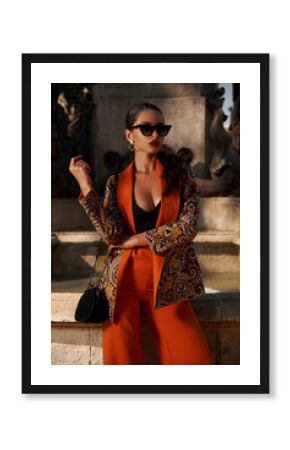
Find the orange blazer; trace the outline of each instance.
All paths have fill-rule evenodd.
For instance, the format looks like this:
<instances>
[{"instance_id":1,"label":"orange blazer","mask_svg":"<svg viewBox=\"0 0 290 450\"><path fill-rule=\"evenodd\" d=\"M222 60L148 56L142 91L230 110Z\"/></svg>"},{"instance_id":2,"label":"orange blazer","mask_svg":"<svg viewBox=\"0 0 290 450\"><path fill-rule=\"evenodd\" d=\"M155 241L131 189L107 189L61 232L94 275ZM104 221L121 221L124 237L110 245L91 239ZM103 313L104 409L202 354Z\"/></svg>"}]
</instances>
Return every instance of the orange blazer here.
<instances>
[{"instance_id":1,"label":"orange blazer","mask_svg":"<svg viewBox=\"0 0 290 450\"><path fill-rule=\"evenodd\" d=\"M166 196L163 193L165 182L162 177L163 173L163 164L156 158L156 171L159 176L161 191L161 205L156 227L145 232L145 236L152 251L153 257L153 279L155 302L155 308L164 307L182 301L192 300L205 293L199 262L195 252L193 241L197 233L197 223L199 211L199 198L195 178L189 170L187 180L180 190L173 192ZM80 195L78 200L103 240L108 244L121 242L125 234L136 234L132 206L132 198L134 186L134 176L135 164L134 159L118 176L113 175L108 178L104 197L100 198L93 188L86 196ZM122 281L131 249L113 249L108 253L103 274L100 281L100 287L105 289L109 304L109 320L114 323L114 312L118 294L118 286Z\"/></svg>"}]
</instances>

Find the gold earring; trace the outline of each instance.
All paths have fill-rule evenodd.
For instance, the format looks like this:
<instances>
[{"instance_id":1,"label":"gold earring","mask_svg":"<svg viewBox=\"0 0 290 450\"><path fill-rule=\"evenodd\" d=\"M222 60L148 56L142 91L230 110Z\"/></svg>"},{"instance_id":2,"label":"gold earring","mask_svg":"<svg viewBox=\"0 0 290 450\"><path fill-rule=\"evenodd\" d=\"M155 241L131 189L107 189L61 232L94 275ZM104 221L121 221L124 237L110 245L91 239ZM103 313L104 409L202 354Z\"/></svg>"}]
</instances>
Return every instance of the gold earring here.
<instances>
[{"instance_id":1,"label":"gold earring","mask_svg":"<svg viewBox=\"0 0 290 450\"><path fill-rule=\"evenodd\" d=\"M134 142L132 141L131 140L128 147L130 151L134 151Z\"/></svg>"}]
</instances>

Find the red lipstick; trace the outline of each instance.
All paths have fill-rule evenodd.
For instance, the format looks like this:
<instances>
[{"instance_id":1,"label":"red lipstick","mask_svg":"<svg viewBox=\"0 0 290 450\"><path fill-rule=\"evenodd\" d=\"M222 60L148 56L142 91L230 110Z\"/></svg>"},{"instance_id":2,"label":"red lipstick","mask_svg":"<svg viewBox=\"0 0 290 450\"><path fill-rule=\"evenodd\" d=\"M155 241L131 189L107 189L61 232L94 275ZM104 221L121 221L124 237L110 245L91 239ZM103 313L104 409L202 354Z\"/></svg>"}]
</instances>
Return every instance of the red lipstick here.
<instances>
[{"instance_id":1,"label":"red lipstick","mask_svg":"<svg viewBox=\"0 0 290 450\"><path fill-rule=\"evenodd\" d=\"M160 141L157 139L152 140L154 141L149 142L149 146L150 145L153 147L158 147L160 145Z\"/></svg>"}]
</instances>

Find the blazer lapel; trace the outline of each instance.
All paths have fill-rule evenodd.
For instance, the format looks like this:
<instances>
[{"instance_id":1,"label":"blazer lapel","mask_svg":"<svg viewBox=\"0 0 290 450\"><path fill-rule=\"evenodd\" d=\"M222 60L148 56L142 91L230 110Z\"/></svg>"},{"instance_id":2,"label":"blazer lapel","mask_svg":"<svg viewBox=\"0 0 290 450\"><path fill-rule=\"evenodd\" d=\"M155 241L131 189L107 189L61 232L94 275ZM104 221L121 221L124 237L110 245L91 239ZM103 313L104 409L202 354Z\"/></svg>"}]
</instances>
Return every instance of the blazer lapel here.
<instances>
[{"instance_id":1,"label":"blazer lapel","mask_svg":"<svg viewBox=\"0 0 290 450\"><path fill-rule=\"evenodd\" d=\"M126 169L119 174L117 196L118 206L123 216L129 231L133 234L137 234L137 231L135 227L132 206L132 199L134 187L134 183L135 161L133 160ZM180 203L180 194L179 190L171 193L165 197L163 194L165 186L165 181L162 177L164 170L162 163L156 158L156 171L159 178L161 193L161 204L157 221L155 226L157 227L176 220L178 214Z\"/></svg>"},{"instance_id":2,"label":"blazer lapel","mask_svg":"<svg viewBox=\"0 0 290 450\"><path fill-rule=\"evenodd\" d=\"M156 158L156 171L159 177L160 186L161 190L161 205L156 225L156 227L169 223L177 219L180 203L180 191L171 192L169 195L165 196L163 194L165 187L165 181L162 177L164 170L162 163Z\"/></svg>"},{"instance_id":3,"label":"blazer lapel","mask_svg":"<svg viewBox=\"0 0 290 450\"><path fill-rule=\"evenodd\" d=\"M162 177L164 170L162 163L157 159L156 162L156 171L159 176L161 191L161 206L159 211L159 215L157 220L156 227L158 227L176 221L178 217L178 213L180 205L180 190L173 192L166 196L163 194L165 187L165 181ZM163 267L165 256L165 254L157 254L153 253L153 275L154 297L155 305L157 301L157 290Z\"/></svg>"},{"instance_id":4,"label":"blazer lapel","mask_svg":"<svg viewBox=\"0 0 290 450\"><path fill-rule=\"evenodd\" d=\"M137 233L134 222L132 207L132 198L134 186L134 178L135 164L134 160L119 174L118 183L117 194L117 198L118 206L126 223L128 229L130 233L135 234Z\"/></svg>"}]
</instances>

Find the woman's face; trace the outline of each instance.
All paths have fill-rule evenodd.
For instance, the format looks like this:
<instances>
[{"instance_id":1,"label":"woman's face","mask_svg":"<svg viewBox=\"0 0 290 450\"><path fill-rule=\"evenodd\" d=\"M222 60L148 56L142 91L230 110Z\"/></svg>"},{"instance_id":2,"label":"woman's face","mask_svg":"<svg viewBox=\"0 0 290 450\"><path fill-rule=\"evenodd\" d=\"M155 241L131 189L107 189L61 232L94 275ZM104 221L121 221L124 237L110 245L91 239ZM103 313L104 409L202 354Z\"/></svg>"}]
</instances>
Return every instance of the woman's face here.
<instances>
[{"instance_id":1,"label":"woman's face","mask_svg":"<svg viewBox=\"0 0 290 450\"><path fill-rule=\"evenodd\" d=\"M136 128L132 130L125 130L125 134L126 138L129 142L134 142L135 152L157 153L161 148L163 144L165 137L159 136L156 130L154 130L151 136L144 136L139 128ZM142 111L138 114L136 119L133 125L138 125L145 124L156 125L161 123L164 124L164 119L162 114L157 111L148 109Z\"/></svg>"}]
</instances>

